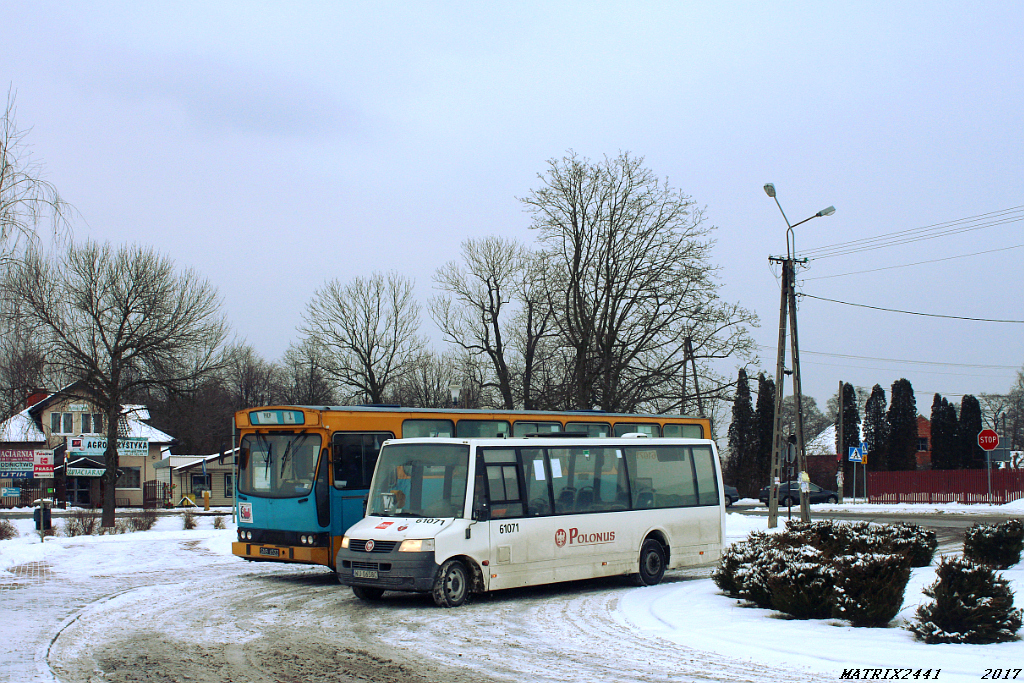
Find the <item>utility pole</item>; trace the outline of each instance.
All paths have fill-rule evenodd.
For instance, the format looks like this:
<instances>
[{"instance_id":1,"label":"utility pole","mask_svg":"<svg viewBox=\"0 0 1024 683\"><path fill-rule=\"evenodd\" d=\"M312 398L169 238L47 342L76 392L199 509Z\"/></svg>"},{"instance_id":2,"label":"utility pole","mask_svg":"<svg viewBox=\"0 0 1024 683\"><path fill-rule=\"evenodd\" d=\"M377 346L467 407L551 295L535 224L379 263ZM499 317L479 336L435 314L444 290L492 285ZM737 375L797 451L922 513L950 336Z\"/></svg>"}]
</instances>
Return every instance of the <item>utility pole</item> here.
<instances>
[{"instance_id":1,"label":"utility pole","mask_svg":"<svg viewBox=\"0 0 1024 683\"><path fill-rule=\"evenodd\" d=\"M845 445L844 432L845 415L844 396L844 382L840 380L839 387L838 416L837 425L838 438L837 445L837 494L839 504L843 503L844 473L844 464L843 453Z\"/></svg>"},{"instance_id":2,"label":"utility pole","mask_svg":"<svg viewBox=\"0 0 1024 683\"><path fill-rule=\"evenodd\" d=\"M791 373L793 377L794 405L796 416L796 454L800 492L800 512L802 521L810 521L809 494L809 476L807 472L803 422L801 376L800 372L795 283L795 263L806 263L807 259L796 259L795 254L795 240L793 228L814 218L832 215L836 209L831 206L796 224L790 224L778 201L774 185L769 183L764 186L766 194L774 199L787 225L786 241L787 253L786 258L770 256L768 261L782 264L782 277L779 332L776 374L776 393L773 426L773 442L768 525L772 529L778 525L778 510L779 486L781 482L781 465L783 448L782 419L784 376ZM786 351L787 320L790 334L791 371L785 368Z\"/></svg>"}]
</instances>

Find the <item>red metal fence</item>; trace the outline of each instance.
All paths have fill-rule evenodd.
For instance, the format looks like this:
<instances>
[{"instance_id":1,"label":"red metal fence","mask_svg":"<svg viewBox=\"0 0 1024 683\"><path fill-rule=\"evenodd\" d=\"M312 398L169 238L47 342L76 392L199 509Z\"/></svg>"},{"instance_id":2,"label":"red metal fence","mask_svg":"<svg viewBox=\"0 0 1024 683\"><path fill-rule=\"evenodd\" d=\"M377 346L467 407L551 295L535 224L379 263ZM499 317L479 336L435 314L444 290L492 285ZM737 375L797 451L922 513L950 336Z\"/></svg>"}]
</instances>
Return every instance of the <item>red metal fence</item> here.
<instances>
[{"instance_id":1,"label":"red metal fence","mask_svg":"<svg viewBox=\"0 0 1024 683\"><path fill-rule=\"evenodd\" d=\"M890 472L868 472L868 497L870 503L988 503L1001 504L1024 498L1024 470L1010 469L995 469L988 472L984 469L968 470L937 470Z\"/></svg>"}]
</instances>

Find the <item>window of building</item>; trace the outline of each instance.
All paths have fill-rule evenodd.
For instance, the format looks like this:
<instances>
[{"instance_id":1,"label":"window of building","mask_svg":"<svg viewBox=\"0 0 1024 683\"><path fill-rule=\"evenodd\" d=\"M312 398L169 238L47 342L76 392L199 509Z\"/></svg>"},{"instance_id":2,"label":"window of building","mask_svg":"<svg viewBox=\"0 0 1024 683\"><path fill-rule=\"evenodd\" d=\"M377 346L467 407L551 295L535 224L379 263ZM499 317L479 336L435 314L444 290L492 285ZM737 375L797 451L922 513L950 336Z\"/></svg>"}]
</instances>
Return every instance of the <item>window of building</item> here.
<instances>
[{"instance_id":1,"label":"window of building","mask_svg":"<svg viewBox=\"0 0 1024 683\"><path fill-rule=\"evenodd\" d=\"M232 498L234 493L233 476L231 473L226 473L224 476L224 496L228 498Z\"/></svg>"},{"instance_id":2,"label":"window of building","mask_svg":"<svg viewBox=\"0 0 1024 683\"><path fill-rule=\"evenodd\" d=\"M74 413L68 412L64 413L58 412L52 412L50 415L50 428L51 434L74 434Z\"/></svg>"},{"instance_id":3,"label":"window of building","mask_svg":"<svg viewBox=\"0 0 1024 683\"><path fill-rule=\"evenodd\" d=\"M191 485L193 493L200 494L205 490L212 490L211 485L211 476L208 474L191 474Z\"/></svg>"},{"instance_id":4,"label":"window of building","mask_svg":"<svg viewBox=\"0 0 1024 683\"><path fill-rule=\"evenodd\" d=\"M922 437L918 439L918 444L917 451L928 451L929 449L928 439L926 437Z\"/></svg>"},{"instance_id":5,"label":"window of building","mask_svg":"<svg viewBox=\"0 0 1024 683\"><path fill-rule=\"evenodd\" d=\"M121 476L118 478L116 488L133 489L141 488L141 467L121 467Z\"/></svg>"},{"instance_id":6,"label":"window of building","mask_svg":"<svg viewBox=\"0 0 1024 683\"><path fill-rule=\"evenodd\" d=\"M102 413L82 413L82 425L81 434L102 434L104 425L104 417Z\"/></svg>"}]
</instances>

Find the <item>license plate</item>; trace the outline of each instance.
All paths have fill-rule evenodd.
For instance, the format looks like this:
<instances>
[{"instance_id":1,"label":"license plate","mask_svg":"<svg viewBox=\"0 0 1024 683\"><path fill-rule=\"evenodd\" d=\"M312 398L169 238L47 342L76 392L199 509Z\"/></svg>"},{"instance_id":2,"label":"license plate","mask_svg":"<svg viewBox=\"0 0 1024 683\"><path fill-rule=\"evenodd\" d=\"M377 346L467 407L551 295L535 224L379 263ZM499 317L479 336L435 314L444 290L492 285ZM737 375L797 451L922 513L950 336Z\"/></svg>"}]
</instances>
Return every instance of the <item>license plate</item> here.
<instances>
[{"instance_id":1,"label":"license plate","mask_svg":"<svg viewBox=\"0 0 1024 683\"><path fill-rule=\"evenodd\" d=\"M261 556L280 557L280 550L277 548L271 548L261 547L259 550L259 555Z\"/></svg>"},{"instance_id":2,"label":"license plate","mask_svg":"<svg viewBox=\"0 0 1024 683\"><path fill-rule=\"evenodd\" d=\"M373 579L378 579L378 573L376 570L372 570L354 569L353 574L354 578Z\"/></svg>"}]
</instances>

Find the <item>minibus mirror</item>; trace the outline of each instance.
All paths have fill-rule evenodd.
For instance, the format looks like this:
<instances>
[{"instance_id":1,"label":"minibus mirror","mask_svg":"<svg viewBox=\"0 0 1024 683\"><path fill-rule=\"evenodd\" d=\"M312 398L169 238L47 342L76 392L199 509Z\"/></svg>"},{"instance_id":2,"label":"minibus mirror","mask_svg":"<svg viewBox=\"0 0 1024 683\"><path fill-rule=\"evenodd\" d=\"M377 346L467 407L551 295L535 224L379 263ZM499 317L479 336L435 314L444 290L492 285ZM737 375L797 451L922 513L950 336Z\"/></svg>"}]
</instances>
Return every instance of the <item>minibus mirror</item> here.
<instances>
[{"instance_id":1,"label":"minibus mirror","mask_svg":"<svg viewBox=\"0 0 1024 683\"><path fill-rule=\"evenodd\" d=\"M490 517L488 508L486 506L482 506L482 507L474 509L473 514L473 519L479 521L488 521Z\"/></svg>"}]
</instances>

